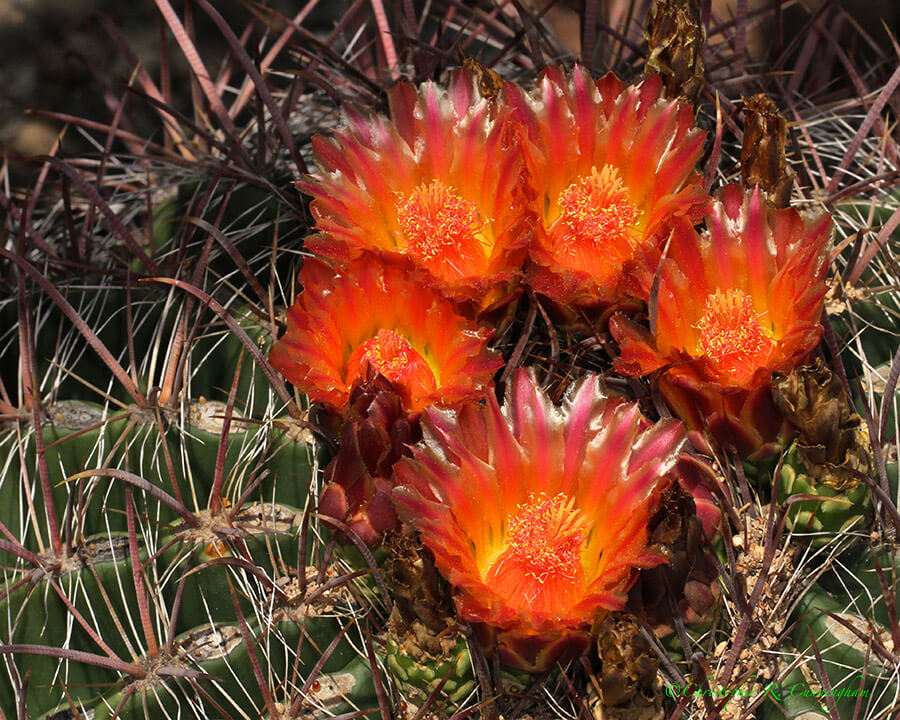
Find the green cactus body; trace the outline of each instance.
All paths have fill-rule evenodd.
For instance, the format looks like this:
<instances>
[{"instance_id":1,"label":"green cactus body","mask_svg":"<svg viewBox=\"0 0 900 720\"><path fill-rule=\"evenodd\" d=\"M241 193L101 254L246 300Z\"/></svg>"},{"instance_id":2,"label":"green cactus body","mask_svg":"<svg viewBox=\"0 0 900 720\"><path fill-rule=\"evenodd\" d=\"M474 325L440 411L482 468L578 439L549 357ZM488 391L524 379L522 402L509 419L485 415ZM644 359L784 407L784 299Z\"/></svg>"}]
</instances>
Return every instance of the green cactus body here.
<instances>
[{"instance_id":1,"label":"green cactus body","mask_svg":"<svg viewBox=\"0 0 900 720\"><path fill-rule=\"evenodd\" d=\"M34 355L36 363L36 376L54 378L54 396L74 400L97 401L96 387L108 392L110 385L110 375L108 369L87 346L85 339L73 327L71 321L48 297L35 296L32 309L35 324L34 339ZM133 307L158 302L159 294L145 286L133 285L128 292L121 286L89 284L68 286L62 285L57 288L72 307L92 329L100 340L110 347L122 347L122 339L130 334L136 347L149 347L156 332L163 334L171 333L171 319L154 312L143 317L133 316L130 328L125 310L129 295ZM5 328L15 327L19 320L16 304L12 302L0 309L0 320ZM111 394L118 399L128 403L131 399L114 384Z\"/></svg>"},{"instance_id":2,"label":"green cactus body","mask_svg":"<svg viewBox=\"0 0 900 720\"><path fill-rule=\"evenodd\" d=\"M311 714L311 718L326 718L341 714L368 711L358 717L372 719L381 717L378 707L377 696L375 692L372 669L367 660L357 656L341 669L320 675L312 682L311 687L301 707Z\"/></svg>"},{"instance_id":3,"label":"green cactus body","mask_svg":"<svg viewBox=\"0 0 900 720\"><path fill-rule=\"evenodd\" d=\"M446 646L446 651L442 657L434 658L425 655L417 659L399 642L390 633L387 638L385 654L386 664L404 702L421 707L440 685L441 689L430 706L433 710L438 708L448 716L453 714L474 689L475 681L466 639L461 634L449 635L442 644Z\"/></svg>"},{"instance_id":4,"label":"green cactus body","mask_svg":"<svg viewBox=\"0 0 900 720\"><path fill-rule=\"evenodd\" d=\"M253 612L254 604L246 595L253 591L258 601L266 591L257 580L247 576L248 587L238 585L244 572L226 561L247 562L259 567L262 576L278 578L288 569L295 567L300 545L299 532L302 522L302 513L285 506L269 504L253 504L244 507L233 517L230 529L238 535L221 535L206 527L195 529L182 527L171 535L162 535L159 540L160 546L168 546L159 559L167 579L163 586L163 592L170 605L174 601L180 579L184 578L185 588L182 592L191 601L182 603L179 611L178 629L185 630L211 622L236 621L236 616L229 586L235 586L242 613L247 615Z\"/></svg>"},{"instance_id":5,"label":"green cactus body","mask_svg":"<svg viewBox=\"0 0 900 720\"><path fill-rule=\"evenodd\" d=\"M101 476L69 480L74 474L95 468L110 467L126 470L173 494L172 481L161 446L162 440L158 425L144 414L108 421L112 414L100 406L78 400L55 403L48 411L49 418L42 431L48 477L58 518L62 516L71 495L80 532L85 535L100 532L119 532L125 530L125 513L110 513L107 509L125 507L125 482ZM225 408L220 404L204 403L201 411L190 412L184 428L170 427L165 433L177 483L189 506L205 507L212 489L221 434L210 430L219 417L208 417ZM14 448L20 441L17 431L11 428L0 436L0 451L7 450L0 492L0 518L8 528L23 528L18 538L28 549L37 550L34 528L44 522L45 512L33 437L22 440L28 484L22 479L20 454ZM264 469L269 469L269 477L262 483L255 497L280 497L301 508L305 503L312 474L307 443L279 430L274 432ZM265 453L265 428L252 434L235 422L226 441L224 495L238 496L246 480L236 469L244 473L251 464L246 458ZM177 514L153 498L135 492L136 513L162 524L177 521ZM0 551L10 561L9 553Z\"/></svg>"},{"instance_id":6,"label":"green cactus body","mask_svg":"<svg viewBox=\"0 0 900 720\"><path fill-rule=\"evenodd\" d=\"M94 707L94 720L106 720L113 717L117 708L121 720L147 720L187 713L191 717L217 717L224 711L232 715L265 716L265 699L252 673L248 649L238 625L219 624L198 628L177 638L175 644L177 665L202 672L206 677L186 682L183 676L160 676L149 678L104 695ZM334 655L310 685L306 698L301 701L301 709L321 717L377 707L370 666L357 657L347 662L347 652ZM265 677L289 679L298 687L303 684L304 674L312 670L324 647L306 642L298 658L294 653L303 635L308 635L312 621L303 629L294 622L266 623L264 631L255 623L246 628L254 644L257 661ZM272 699L284 707L295 699L285 685Z\"/></svg>"},{"instance_id":7,"label":"green cactus body","mask_svg":"<svg viewBox=\"0 0 900 720\"><path fill-rule=\"evenodd\" d=\"M86 540L80 552L73 555L59 571L50 571L53 581L80 614L94 627L115 627L115 619L127 626L128 618L137 616L137 599L131 577L128 539L120 534ZM0 636L5 644L21 644L56 647L70 647L100 655L106 654L74 617L42 571L36 570L24 582L10 581L7 586L8 593L0 605ZM88 701L96 695L99 688L115 685L120 677L116 671L84 662L60 662L56 657L23 653L13 658L6 656L8 662L14 662L20 678L29 677L25 706L30 717L50 712L65 703L66 693L75 701ZM126 662L132 661L128 641L120 632L102 633L101 637L111 651ZM15 691L7 674L0 676L0 708L16 708ZM141 560L147 560L146 552L140 551Z\"/></svg>"},{"instance_id":8,"label":"green cactus body","mask_svg":"<svg viewBox=\"0 0 900 720\"><path fill-rule=\"evenodd\" d=\"M788 512L789 526L797 533L819 533L812 541L816 546L830 542L837 534L853 530L863 530L872 510L871 494L866 484L860 481L849 483L844 489L838 489L835 485L817 480L799 458L796 445L791 445L783 461L778 492L778 500L782 504L793 495L808 494L823 498L823 501L805 501L792 504Z\"/></svg>"},{"instance_id":9,"label":"green cactus body","mask_svg":"<svg viewBox=\"0 0 900 720\"><path fill-rule=\"evenodd\" d=\"M173 187L165 187L157 190L152 205L152 235L153 245L158 248L163 248L171 241L175 227L174 223L179 213L178 189Z\"/></svg>"},{"instance_id":10,"label":"green cactus body","mask_svg":"<svg viewBox=\"0 0 900 720\"><path fill-rule=\"evenodd\" d=\"M883 545L876 547L864 547L840 559L836 566L822 577L821 584L836 595L849 596L864 613L886 628L891 626L890 615L879 575L879 567L889 592L893 589L894 614L900 613L900 597L896 592L897 583L900 576L900 551L896 546Z\"/></svg>"},{"instance_id":11,"label":"green cactus body","mask_svg":"<svg viewBox=\"0 0 900 720\"><path fill-rule=\"evenodd\" d=\"M69 477L87 468L100 467L110 455L116 442L128 425L125 419L103 424L107 415L100 406L80 401L59 402L49 409L47 422L41 429L48 478L56 514L60 518L71 496L78 521L78 530L85 535L108 531L117 532L125 529L124 515L107 513L107 506L124 507L124 487L111 487L106 480L81 479L67 483ZM11 427L0 436L0 448L7 452L0 487L0 518L9 529L16 529L19 542L30 550L39 551L40 545L35 536L35 527L44 527L46 513L33 431L29 425L23 424L20 430ZM157 511L152 503L142 508L146 511ZM10 555L2 551L4 560L9 561ZM21 443L21 455L15 447Z\"/></svg>"},{"instance_id":12,"label":"green cactus body","mask_svg":"<svg viewBox=\"0 0 900 720\"><path fill-rule=\"evenodd\" d=\"M237 408L233 411L228 433L224 438L222 434L227 408L223 402L201 400L189 405L182 425L168 427L167 438L180 483L185 491L189 489L197 498L191 498L191 502L202 508L208 503L208 495L213 487L219 451L222 441L226 443L223 469L224 473L221 496L228 498L241 483L259 453L257 433L239 420L241 415Z\"/></svg>"},{"instance_id":13,"label":"green cactus body","mask_svg":"<svg viewBox=\"0 0 900 720\"><path fill-rule=\"evenodd\" d=\"M145 677L129 677L87 662L68 662L58 674L56 658L24 654L15 659L21 676L30 671L32 678L27 703L30 716L51 715L67 707L69 701L91 708L95 718L111 717L117 707L121 718L156 718L188 712L190 717L216 717L219 710L256 717L265 706L265 699L250 670L249 651L230 597L227 579L218 573L224 567L204 567L191 576L198 580L184 589L182 611L177 618L179 628L199 619L197 625L176 637L169 651L161 647L158 656L134 658L128 649L141 647L139 642L120 639L110 648L122 659L147 670ZM247 633L265 677L284 678L275 686L300 687L345 625L347 608L336 607L334 594L326 594L313 604L296 601L294 605L277 602L242 608ZM304 708L330 713L374 708L377 704L370 668L362 659L347 635L331 652L311 686ZM18 610L14 643L53 645L55 638L66 636L67 610L50 590L46 600L41 585L26 598L19 597L28 590L22 587L8 598L9 606ZM117 561L100 562L100 553L95 566L106 593L112 597L119 621L126 624L138 614L134 593L122 575L130 576L126 539L117 536L115 546ZM77 608L85 614L100 594L92 576L81 570L81 592L72 596ZM15 707L13 688L0 684L0 707ZM91 647L90 638L77 628L68 634L76 648ZM95 606L100 625L111 626L111 619ZM164 592L150 601L157 606L169 593ZM271 615L260 615L260 607L270 608ZM121 599L115 595L119 586L125 589ZM170 588L178 583L171 580L162 584ZM230 622L220 620L229 616L236 619ZM165 552L159 562L168 560Z\"/></svg>"},{"instance_id":14,"label":"green cactus body","mask_svg":"<svg viewBox=\"0 0 900 720\"><path fill-rule=\"evenodd\" d=\"M830 716L827 709L818 698L806 693L808 686L807 677L799 667L787 674L781 683L775 683L770 687L766 689L767 697L760 710L760 720L783 720L787 717L797 720L829 720Z\"/></svg>"},{"instance_id":15,"label":"green cactus body","mask_svg":"<svg viewBox=\"0 0 900 720\"><path fill-rule=\"evenodd\" d=\"M829 692L817 675L818 667L813 646L814 642L821 657L831 688L830 693L837 707L839 717L851 717L861 695L861 717L874 717L900 701L900 687L896 682L896 667L879 653L878 647L889 641L890 631L871 619L860 616L851 602L844 602L818 588L813 588L803 598L795 610L796 625L792 634L794 645L806 658L807 673L805 693L822 701L823 708ZM859 631L862 637L854 633L844 623L848 623Z\"/></svg>"},{"instance_id":16,"label":"green cactus body","mask_svg":"<svg viewBox=\"0 0 900 720\"><path fill-rule=\"evenodd\" d=\"M226 440L222 496L236 500L251 481L251 473L266 473L259 486L249 497L250 501L273 502L296 508L304 508L315 478L311 435L290 418L276 419L269 425L245 423L235 409ZM203 400L191 405L184 428L169 428L171 453L178 453L177 468L180 482L192 492L199 507L205 507L214 482L215 469L222 440L222 428L227 408L223 402Z\"/></svg>"},{"instance_id":17,"label":"green cactus body","mask_svg":"<svg viewBox=\"0 0 900 720\"><path fill-rule=\"evenodd\" d=\"M95 468L111 467L125 470L171 493L172 481L160 444L167 442L181 492L189 508L208 504L221 437L221 427L211 427L208 418L189 413L184 428L169 426L163 439L157 423L147 413L134 413L109 423L110 412L97 404L74 400L50 405L42 432L48 478L58 525L71 513L76 550L67 559L48 554L48 528L33 437L20 440L20 431L10 427L0 438L7 452L0 492L0 521L15 532L25 551L41 555L48 567L63 561L63 570L51 572L65 597L119 658L129 663L142 642L105 629L115 626L111 612L124 629L133 630L139 616L127 538L126 498L127 482L101 475L72 479L72 475ZM312 474L307 439L263 424L251 432L236 422L227 438L224 493L236 499L249 482L247 456L259 457L257 472L270 471L258 490L233 516L233 528L242 538L238 546L252 563L275 570L296 565L302 510L253 501L252 497L284 497L305 504ZM156 632L164 632L183 574L220 556L226 546L212 530L187 532L180 516L158 500L131 485L139 551L154 613L162 613ZM7 644L65 647L104 654L39 570L30 571L13 552L3 550L3 565L17 568L6 575L8 594L3 600L0 639ZM25 705L31 717L55 712L68 697L75 703L90 703L101 687L113 688L121 682L118 672L83 662L61 662L55 657L24 653L16 655L14 673L28 679ZM194 571L185 578L176 630L183 631L237 619L228 584L239 586L241 574L221 563ZM0 708L16 707L18 700L8 672L0 680ZM340 624L332 618L316 631L320 651L340 631ZM242 613L253 616L254 604L238 591ZM79 542L81 536L101 532L107 534ZM144 549L145 533L152 539L152 547ZM315 659L303 661L311 668Z\"/></svg>"},{"instance_id":18,"label":"green cactus body","mask_svg":"<svg viewBox=\"0 0 900 720\"><path fill-rule=\"evenodd\" d=\"M223 623L235 623L237 618L229 587L236 579L235 573L223 564L198 567L227 553L227 547L214 540L209 544L187 537L181 539L167 538L163 535L160 539L163 547L170 545L160 556L161 578L160 595L165 607L172 608L180 585L183 580L183 600L178 608L176 630L186 632L194 628L208 625L212 622ZM252 613L252 604L240 591L237 595L242 613Z\"/></svg>"},{"instance_id":19,"label":"green cactus body","mask_svg":"<svg viewBox=\"0 0 900 720\"><path fill-rule=\"evenodd\" d=\"M316 474L314 470L317 466L312 435L307 429L291 418L275 418L266 457L266 467L271 473L261 484L259 494L265 501L278 503L297 508L304 508L310 495L315 496Z\"/></svg>"},{"instance_id":20,"label":"green cactus body","mask_svg":"<svg viewBox=\"0 0 900 720\"><path fill-rule=\"evenodd\" d=\"M240 400L235 409L235 417L249 417L264 412L270 400L269 383L264 373L258 368L241 341L221 320L216 319L209 327L202 330L193 345L191 355L194 366L190 383L193 396L224 400L228 397L239 362L240 366L236 396ZM271 332L260 323L260 319L244 306L230 309L230 314L253 341L265 356L270 352L272 343Z\"/></svg>"}]
</instances>

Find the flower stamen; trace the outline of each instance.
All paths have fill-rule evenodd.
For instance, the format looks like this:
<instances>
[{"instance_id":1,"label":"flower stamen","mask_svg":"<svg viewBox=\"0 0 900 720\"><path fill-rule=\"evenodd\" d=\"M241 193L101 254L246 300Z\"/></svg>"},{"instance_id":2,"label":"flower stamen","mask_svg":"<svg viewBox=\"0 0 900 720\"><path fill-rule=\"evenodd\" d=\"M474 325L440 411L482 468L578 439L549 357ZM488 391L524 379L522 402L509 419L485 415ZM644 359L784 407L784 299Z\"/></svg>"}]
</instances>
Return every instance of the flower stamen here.
<instances>
[{"instance_id":1,"label":"flower stamen","mask_svg":"<svg viewBox=\"0 0 900 720\"><path fill-rule=\"evenodd\" d=\"M427 184L420 184L407 196L398 193L397 213L400 226L406 236L408 254L426 266L430 264L452 263L455 256L469 257L481 250L477 234L483 223L475 203L463 198L451 188L436 179Z\"/></svg>"},{"instance_id":2,"label":"flower stamen","mask_svg":"<svg viewBox=\"0 0 900 720\"><path fill-rule=\"evenodd\" d=\"M757 367L764 367L774 345L771 334L760 323L760 316L755 313L750 296L738 289L730 289L725 291L718 290L707 297L703 315L693 328L698 332L698 348L719 371L733 377L749 377Z\"/></svg>"},{"instance_id":3,"label":"flower stamen","mask_svg":"<svg viewBox=\"0 0 900 720\"><path fill-rule=\"evenodd\" d=\"M528 501L507 517L507 527L504 548L487 572L486 582L509 598L520 598L534 607L555 604L564 609L568 597L576 596L585 579L581 559L590 522L575 506L574 500L563 493L550 497L541 493L529 495Z\"/></svg>"},{"instance_id":4,"label":"flower stamen","mask_svg":"<svg viewBox=\"0 0 900 720\"><path fill-rule=\"evenodd\" d=\"M381 328L376 335L360 344L352 354L346 364L346 377L351 378L360 376L365 364L370 364L375 370L393 383L404 384L412 374L420 375L420 379L427 380L429 385L434 385L434 375L428 364L418 351L410 345L407 339L393 330Z\"/></svg>"},{"instance_id":5,"label":"flower stamen","mask_svg":"<svg viewBox=\"0 0 900 720\"><path fill-rule=\"evenodd\" d=\"M557 202L561 209L560 221L563 230L561 239L564 251L573 255L579 247L605 253L622 246L630 253L635 243L632 231L641 213L630 200L628 189L624 185L617 169L608 164L600 170L593 166L590 174L574 182L562 191Z\"/></svg>"}]
</instances>

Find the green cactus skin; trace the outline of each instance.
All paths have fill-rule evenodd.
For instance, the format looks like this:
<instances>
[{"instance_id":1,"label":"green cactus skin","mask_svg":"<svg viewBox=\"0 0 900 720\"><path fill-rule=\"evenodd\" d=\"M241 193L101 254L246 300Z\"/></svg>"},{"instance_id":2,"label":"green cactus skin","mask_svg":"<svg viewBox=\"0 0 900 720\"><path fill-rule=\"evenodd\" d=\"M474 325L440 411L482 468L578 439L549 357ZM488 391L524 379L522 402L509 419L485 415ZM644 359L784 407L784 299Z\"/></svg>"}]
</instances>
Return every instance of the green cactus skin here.
<instances>
[{"instance_id":1,"label":"green cactus skin","mask_svg":"<svg viewBox=\"0 0 900 720\"><path fill-rule=\"evenodd\" d=\"M161 444L167 444L179 488L189 511L201 513L210 500L222 437L221 422L225 404L208 401L203 415L187 409L184 422L169 421L163 433L153 414L132 409L110 423L115 412L82 400L58 401L46 409L42 435L48 479L60 533L68 521L74 545L62 570L49 573L73 607L124 662L133 662L132 648L141 649L140 619L127 537L126 482L101 475L74 479L73 474L105 467L126 470L171 494L173 478L165 462ZM233 548L263 574L276 577L296 564L303 510L270 501L285 499L302 508L307 502L314 473L308 434L291 429L293 421L248 424L234 421L226 440L223 490L226 509L258 473L267 473L257 489L237 508L232 521L241 538ZM217 535L208 531L189 531L178 514L151 496L131 486L140 560L158 643L164 636L182 575L195 568L185 579L175 632L196 632L214 623L236 622L229 584L238 586L242 571L215 563ZM103 651L80 625L41 569L2 549L6 590L0 602L0 642L65 648L102 655ZM100 687L113 694L124 681L118 672L91 664L26 653L1 658L8 670L0 673L0 710L15 709L19 701L9 673L28 679L25 706L30 717L51 716L72 701L77 705L94 703ZM41 555L43 564L58 562L47 553L48 531L33 432L28 420L0 431L0 450L6 456L0 489L0 522L15 533L27 552ZM301 665L309 670L342 626L334 617L304 620L309 653ZM254 603L238 591L239 605L246 618L254 617ZM345 666L358 653L345 649L335 654ZM129 639L125 640L111 617L105 596ZM81 558L90 547L96 575ZM112 542L115 552L102 552Z\"/></svg>"},{"instance_id":2,"label":"green cactus skin","mask_svg":"<svg viewBox=\"0 0 900 720\"><path fill-rule=\"evenodd\" d=\"M290 418L275 418L270 426L242 422L241 416L235 408L229 430L224 466L225 472L223 496L237 498L248 483L246 476L258 459L268 473L250 499L279 503L303 509L310 494L310 486L314 478L312 436ZM222 425L228 408L223 402L203 400L191 405L182 432L176 427L170 428L170 452L181 454L179 474L190 487L197 489L199 503L205 503L212 488L217 457L222 438Z\"/></svg>"},{"instance_id":3,"label":"green cactus skin","mask_svg":"<svg viewBox=\"0 0 900 720\"><path fill-rule=\"evenodd\" d=\"M59 519L72 493L77 513L79 530L84 535L108 531L117 532L125 529L125 515L107 513L103 506L124 507L124 487L110 487L107 481L95 482L84 480L67 483L67 477L87 468L100 467L127 426L127 420L121 420L88 430L105 417L102 407L78 401L57 404L49 410L47 423L42 429L46 465L55 509ZM46 514L38 469L35 441L31 427L25 424L21 430L7 428L0 435L0 453L6 454L0 486L0 520L16 534L19 542L31 551L40 552L34 528L45 526ZM13 556L0 550L0 561L7 565L14 563ZM153 502L140 508L146 512L154 513L160 509ZM43 530L44 543L48 534Z\"/></svg>"},{"instance_id":4,"label":"green cactus skin","mask_svg":"<svg viewBox=\"0 0 900 720\"><path fill-rule=\"evenodd\" d=\"M101 598L101 586L111 603L113 612L121 619L137 615L137 602L131 575L127 537L119 534L87 540L82 549L62 570L49 575L78 611L90 621L93 612L97 625L114 627L110 612ZM33 582L22 585L11 592L0 603L0 637L7 643L79 648L100 655L102 651L79 624L73 621L72 615L45 575L37 570L33 575ZM120 677L117 672L85 663L70 662L58 670L60 663L56 658L32 654L3 657L8 662L14 662L21 677L30 674L25 706L30 716L51 712L66 700L61 678L65 678L66 691L73 700L88 700L96 695L98 687L114 686ZM15 693L7 673L0 675L0 708L16 708ZM100 634L113 652L126 661L131 660L125 641L117 632ZM147 553L141 550L142 561L147 559Z\"/></svg>"},{"instance_id":5,"label":"green cactus skin","mask_svg":"<svg viewBox=\"0 0 900 720\"><path fill-rule=\"evenodd\" d=\"M862 480L850 489L842 492L827 484L818 482L810 476L809 472L798 456L796 445L791 445L783 460L778 491L778 501L782 504L793 495L808 494L824 498L834 498L834 501L811 501L792 504L788 512L788 526L798 533L820 533L811 540L814 547L829 543L838 534L852 530L864 530L872 511L872 498L868 487Z\"/></svg>"},{"instance_id":6,"label":"green cactus skin","mask_svg":"<svg viewBox=\"0 0 900 720\"><path fill-rule=\"evenodd\" d=\"M151 720L188 712L190 717L218 717L217 706L232 715L258 717L265 713L265 701L253 677L247 646L242 640L239 626L219 625L214 628L215 636L225 642L210 642L210 625L179 637L175 645L183 652L196 656L202 651L206 657L192 664L212 679L195 681L206 693L198 693L182 679L173 677L155 679L126 700L127 688L103 696L94 707L94 720L109 720L122 702L118 717L124 720ZM377 706L371 668L351 650L352 660L347 662L347 652L336 654L312 683L304 709L311 712L320 712L322 717L361 709L368 710ZM247 629L257 646L256 656L266 678L290 678L297 659L293 654L304 632L296 623L275 623L267 627L268 640L257 625ZM314 666L323 648L306 644L299 657L300 680ZM289 694L279 700L287 705L294 699Z\"/></svg>"},{"instance_id":7,"label":"green cactus skin","mask_svg":"<svg viewBox=\"0 0 900 720\"><path fill-rule=\"evenodd\" d=\"M838 596L850 596L866 616L874 618L880 625L890 628L891 621L878 573L879 567L889 590L896 588L900 572L900 550L896 546L882 545L877 547L863 546L842 557L837 565L822 577L820 584ZM895 596L894 613L900 613L900 596Z\"/></svg>"},{"instance_id":8,"label":"green cactus skin","mask_svg":"<svg viewBox=\"0 0 900 720\"><path fill-rule=\"evenodd\" d=\"M471 694L475 687L475 680L466 640L462 634L457 634L452 645L445 656L429 662L418 661L411 656L389 634L386 640L385 658L387 667L397 687L399 693L405 702L418 706L423 706L430 695L444 682L441 691L429 707L440 711L449 716L458 710L465 699Z\"/></svg>"},{"instance_id":9,"label":"green cactus skin","mask_svg":"<svg viewBox=\"0 0 900 720\"><path fill-rule=\"evenodd\" d=\"M31 674L26 704L30 716L51 715L72 703L93 707L96 718L106 717L136 687L144 691L124 705L120 718L145 718L156 718L192 708L201 717L216 717L215 703L256 716L265 702L249 671L250 665L229 589L229 568L220 565L200 568L186 580L176 628L191 627L175 639L173 656L163 663L200 671L208 677L196 681L209 695L197 694L183 677L160 677L137 680L87 662L69 661L59 672L66 682L57 681L57 658L28 654L14 656L19 675ZM289 678L294 671L302 679L310 673L346 622L342 614L326 606L284 608L266 601L254 607L238 593L242 617L247 617L248 634L258 649L257 658L267 677ZM96 575L77 564L56 579L78 611L88 618L96 617L95 629L114 627L111 616L97 599L103 588L120 623L138 634L127 639L114 632L99 632L119 658L146 667L149 661L131 656L130 649L143 646L138 631L128 625L139 616L126 537L119 535L90 541ZM45 578L13 591L0 607L4 621L0 631L14 643L59 647L64 637L72 647L102 653L83 629L72 624L71 614ZM327 657L318 687L328 685L330 675L352 672L355 679L346 694L357 708L376 707L371 671L366 663L365 672L353 663L361 660L353 644L346 636ZM185 556L184 546L164 552L155 559L156 577L169 578L149 601L152 607L170 608L178 581L178 555ZM0 676L0 707L16 707L15 692L6 676ZM207 652L211 644L228 650L224 656ZM140 553L146 574L151 575L147 551ZM203 547L192 550L196 560L203 561ZM209 640L213 629L225 640ZM16 618L7 628L6 617ZM334 700L324 704L330 708L338 703Z\"/></svg>"},{"instance_id":10,"label":"green cactus skin","mask_svg":"<svg viewBox=\"0 0 900 720\"><path fill-rule=\"evenodd\" d=\"M110 513L107 509L125 507L124 483L103 478L68 481L76 473L103 466L124 469L173 494L172 483L161 446L163 439L157 423L149 414L131 410L127 416L108 422L117 414L98 405L81 401L62 401L49 407L42 431L48 475L58 518L64 510L71 492L76 500L78 527L82 535L123 531L126 526L124 512ZM251 429L234 419L227 440L223 494L237 498L246 479L236 472L247 473L247 456L263 456L263 469L270 471L251 498L264 498L303 508L309 494L312 472L310 436L291 430L293 420L283 420L278 427L255 426ZM225 407L222 403L207 402L190 405L183 426L172 423L164 434L175 472L175 479L189 506L205 507L212 489ZM32 502L36 519L43 521L45 515L33 438L26 435L22 440L13 427L0 432L0 453L6 453L0 495L0 520L11 530L29 523L25 508ZM154 499L136 494L137 512L161 524L175 522L178 515ZM32 524L17 539L30 550L38 551ZM32 496L23 498L22 468L18 446L20 442ZM10 554L0 551L3 561L12 561Z\"/></svg>"},{"instance_id":11,"label":"green cactus skin","mask_svg":"<svg viewBox=\"0 0 900 720\"><path fill-rule=\"evenodd\" d=\"M885 661L873 648L866 659L868 644L835 619L837 617L849 622L866 636L883 644L891 637L888 629L869 618L860 617L849 598L840 599L815 586L801 599L792 618L797 622L792 634L793 645L806 657L806 664L814 679L819 674L813 645L814 640L822 659L840 717L852 717L857 698L854 694L863 694L860 717L872 717L900 701L895 666Z\"/></svg>"},{"instance_id":12,"label":"green cactus skin","mask_svg":"<svg viewBox=\"0 0 900 720\"><path fill-rule=\"evenodd\" d=\"M239 360L241 364L236 394L240 401L235 410L235 417L257 416L264 412L269 402L269 384L263 372L257 368L241 342L222 321L217 319L201 332L193 344L191 356L194 367L190 382L191 396L225 401L228 396ZM270 331L261 325L259 318L244 306L231 309L229 314L236 320L265 356L269 354L273 341Z\"/></svg>"},{"instance_id":13,"label":"green cactus skin","mask_svg":"<svg viewBox=\"0 0 900 720\"><path fill-rule=\"evenodd\" d=\"M807 679L799 667L788 673L781 683L771 689L767 690L768 696L760 710L760 720L782 720L786 717L796 720L831 720L828 711L817 698L802 694L807 685Z\"/></svg>"}]
</instances>

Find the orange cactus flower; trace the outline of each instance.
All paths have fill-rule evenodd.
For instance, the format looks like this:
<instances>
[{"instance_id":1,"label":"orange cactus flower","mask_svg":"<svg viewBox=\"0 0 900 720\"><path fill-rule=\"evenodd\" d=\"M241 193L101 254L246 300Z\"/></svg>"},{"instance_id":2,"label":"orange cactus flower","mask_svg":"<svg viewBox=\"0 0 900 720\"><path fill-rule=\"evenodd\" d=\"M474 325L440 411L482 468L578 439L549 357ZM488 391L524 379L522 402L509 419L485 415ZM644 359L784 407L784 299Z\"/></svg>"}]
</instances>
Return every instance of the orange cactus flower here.
<instances>
[{"instance_id":1,"label":"orange cactus flower","mask_svg":"<svg viewBox=\"0 0 900 720\"><path fill-rule=\"evenodd\" d=\"M299 277L303 290L287 312L287 333L274 345L270 359L272 366L315 402L321 402L343 412L353 386L366 379L372 369L391 381L401 398L404 410L415 413L432 404L453 406L465 400L481 398L491 386L493 373L503 364L500 356L486 347L493 331L477 326L456 313L453 304L430 289L412 281L402 269L387 266L369 256L338 270L319 260L306 259Z\"/></svg>"},{"instance_id":2,"label":"orange cactus flower","mask_svg":"<svg viewBox=\"0 0 900 720\"><path fill-rule=\"evenodd\" d=\"M513 117L521 128L523 150L538 219L531 254L535 264L528 281L539 292L559 302L580 304L613 303L624 296L646 300L658 257L658 237L663 226L678 215L698 220L705 212L709 201L694 168L702 153L705 134L694 126L693 108L686 103L662 100L660 78L653 76L636 86L627 86L611 74L594 81L584 67L576 66L568 75L558 68L548 69L530 95L509 84L507 94Z\"/></svg>"},{"instance_id":3,"label":"orange cactus flower","mask_svg":"<svg viewBox=\"0 0 900 720\"><path fill-rule=\"evenodd\" d=\"M503 663L519 669L539 671L583 653L590 645L592 624L608 611L622 608L639 569L661 564L665 559L648 547L648 520L658 507L661 495L680 456L685 437L682 424L671 419L654 425L642 416L636 404L603 396L596 375L583 379L557 407L540 388L530 370L520 369L515 375L502 410L492 395L485 405L468 404L457 412L430 410L423 416L423 443L413 448L414 457L401 459L394 469L394 498L401 518L419 530L424 544L433 552L437 568L455 589L455 602L460 617L474 623L488 652L496 640Z\"/></svg>"},{"instance_id":4,"label":"orange cactus flower","mask_svg":"<svg viewBox=\"0 0 900 720\"><path fill-rule=\"evenodd\" d=\"M746 194L737 184L722 189L702 235L683 223L673 230L661 274L658 297L654 306L656 324L651 333L621 316L613 317L609 328L622 347L616 368L625 375L642 376L659 371L659 387L670 408L695 433L705 433L722 445L731 446L744 456L762 457L777 449L791 429L775 407L770 386L773 371L787 372L806 362L824 334L820 321L826 287L831 219L827 214L806 222L795 209L769 210L758 188ZM708 451L711 447L697 434L697 442Z\"/></svg>"},{"instance_id":5,"label":"orange cactus flower","mask_svg":"<svg viewBox=\"0 0 900 720\"><path fill-rule=\"evenodd\" d=\"M406 259L418 273L454 299L477 300L486 305L509 289L503 284L517 277L523 263L533 221L521 195L521 154L508 146L512 136L502 119L500 104L480 96L474 76L460 69L452 74L447 88L428 82L417 89L408 83L400 83L389 92L391 119L365 115L351 108L344 111L344 127L330 139L318 135L313 141L321 173L297 183L300 188L314 197L311 208L319 233L306 241L307 250L345 262L365 251L376 251L396 260Z\"/></svg>"}]
</instances>

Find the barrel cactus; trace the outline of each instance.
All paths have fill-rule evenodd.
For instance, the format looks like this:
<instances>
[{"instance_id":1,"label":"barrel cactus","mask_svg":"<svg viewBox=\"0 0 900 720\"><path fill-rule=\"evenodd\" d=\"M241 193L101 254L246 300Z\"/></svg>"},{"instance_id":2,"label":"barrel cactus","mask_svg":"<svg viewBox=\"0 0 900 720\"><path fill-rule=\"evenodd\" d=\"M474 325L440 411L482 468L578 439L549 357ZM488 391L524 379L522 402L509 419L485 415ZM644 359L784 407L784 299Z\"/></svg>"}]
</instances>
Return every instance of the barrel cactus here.
<instances>
[{"instance_id":1,"label":"barrel cactus","mask_svg":"<svg viewBox=\"0 0 900 720\"><path fill-rule=\"evenodd\" d=\"M0 556L0 718L458 718L887 717L897 703L897 411L897 217L896 71L886 56L859 56L837 45L841 17L828 5L789 43L780 6L752 10L739 0L731 21L717 2L548 3L354 3L341 18L255 6L237 30L206 0L193 0L181 11L155 0L166 36L158 69L136 66L130 87L103 121L65 117L100 153L33 158L27 186L15 190L3 165L0 306ZM195 19L201 13L218 29L225 63L198 53ZM169 82L175 45L188 69L192 94ZM844 64L848 81L810 62L821 53ZM779 39L767 52L759 28Z\"/></svg>"}]
</instances>

